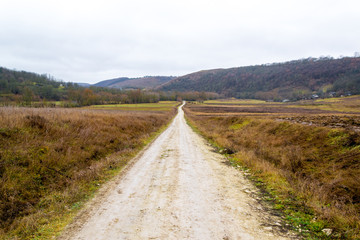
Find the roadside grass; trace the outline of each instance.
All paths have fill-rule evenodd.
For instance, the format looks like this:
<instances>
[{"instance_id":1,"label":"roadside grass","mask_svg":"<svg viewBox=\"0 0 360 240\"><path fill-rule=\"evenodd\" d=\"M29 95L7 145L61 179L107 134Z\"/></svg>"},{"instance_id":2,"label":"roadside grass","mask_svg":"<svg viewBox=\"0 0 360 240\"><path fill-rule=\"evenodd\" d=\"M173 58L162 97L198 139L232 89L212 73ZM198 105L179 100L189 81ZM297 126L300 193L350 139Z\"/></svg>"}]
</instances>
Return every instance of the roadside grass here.
<instances>
[{"instance_id":1,"label":"roadside grass","mask_svg":"<svg viewBox=\"0 0 360 240\"><path fill-rule=\"evenodd\" d=\"M42 108L24 108L2 107L0 113L0 239L49 239L58 234L61 229L69 223L74 215L102 184L115 175L148 143L168 124L176 112L176 107L162 111L116 111L80 109Z\"/></svg>"},{"instance_id":2,"label":"roadside grass","mask_svg":"<svg viewBox=\"0 0 360 240\"><path fill-rule=\"evenodd\" d=\"M212 116L208 108L208 115L202 115L201 106L207 107L206 104L200 105L188 104L184 109L189 123L197 128L199 132L216 145L220 152L227 153L233 153L228 156L231 163L235 166L241 166L251 172L251 178L266 194L263 198L273 204L275 210L283 212L294 230L298 231L307 239L360 239L360 184L357 179L360 174L360 137L359 133L346 128L333 128L318 126L312 126L285 121L278 121L278 115L246 116L232 116L226 112L221 115L216 114ZM326 231L332 231L329 235L325 234ZM351 120L352 115L346 116Z\"/></svg>"}]
</instances>

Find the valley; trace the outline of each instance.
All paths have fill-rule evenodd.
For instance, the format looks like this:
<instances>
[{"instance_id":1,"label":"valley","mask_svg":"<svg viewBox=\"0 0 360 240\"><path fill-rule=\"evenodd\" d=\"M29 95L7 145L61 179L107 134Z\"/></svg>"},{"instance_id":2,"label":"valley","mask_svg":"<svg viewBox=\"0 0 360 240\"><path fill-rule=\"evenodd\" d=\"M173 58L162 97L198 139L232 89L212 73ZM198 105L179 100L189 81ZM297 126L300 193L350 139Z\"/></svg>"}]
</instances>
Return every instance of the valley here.
<instances>
[{"instance_id":1,"label":"valley","mask_svg":"<svg viewBox=\"0 0 360 240\"><path fill-rule=\"evenodd\" d=\"M282 63L202 71L175 78L169 77L121 78L102 82L100 87L61 82L47 75L0 68L0 201L0 239L48 239L59 235L68 224L72 236L88 239L98 216L95 212L88 224L82 216L93 203L107 201L104 197L119 186L132 194L113 195L114 201L121 201L126 209L130 209L132 197L138 195L136 208L125 211L135 219L131 224L119 221L123 217L127 219L129 215L112 216L106 209L115 209L110 200L109 207L101 207L107 216L100 228L118 225L117 236L127 238L178 238L199 239L203 236L227 239L242 237L268 239L303 237L309 239L359 239L359 197L360 187L357 180L359 175L360 115L359 78L359 57L336 59L305 59ZM135 191L137 171L146 181ZM184 123L183 115L193 130L203 136L210 145L200 138ZM167 128L177 113L177 108L183 100L187 101L171 125ZM199 211L190 211L180 214L180 209L196 209L199 205ZM157 149L151 153L141 152L144 147ZM163 202L159 209L153 209L155 202ZM209 179L208 183L200 184L200 179ZM266 221L274 221L276 226L267 225ZM250 221L244 226L240 226L243 221ZM229 188L230 182L239 182ZM159 143L157 137L166 139ZM196 197L207 203L197 202ZM167 137L159 137L162 131ZM229 204L240 210L236 212ZM150 227L158 229L151 233ZM209 186L219 193L209 190Z\"/></svg>"}]
</instances>

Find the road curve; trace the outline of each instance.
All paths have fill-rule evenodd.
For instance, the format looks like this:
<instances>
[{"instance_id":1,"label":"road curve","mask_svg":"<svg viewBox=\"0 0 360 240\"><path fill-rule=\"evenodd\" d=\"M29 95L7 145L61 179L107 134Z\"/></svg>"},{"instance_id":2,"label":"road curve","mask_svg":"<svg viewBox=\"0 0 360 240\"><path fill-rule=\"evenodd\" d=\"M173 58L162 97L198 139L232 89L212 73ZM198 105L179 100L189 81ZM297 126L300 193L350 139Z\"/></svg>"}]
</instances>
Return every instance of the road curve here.
<instances>
[{"instance_id":1,"label":"road curve","mask_svg":"<svg viewBox=\"0 0 360 240\"><path fill-rule=\"evenodd\" d=\"M225 164L225 159L220 155L214 152L211 147L186 124L183 111L181 106L177 115L170 126L150 145L124 174L116 181L106 187L80 215L73 223L69 225L59 239L81 239L85 240L96 239L216 239L284 239L297 238L292 234L282 230L279 218L271 215L261 206L253 196L256 189L244 178L243 173Z\"/></svg>"}]
</instances>

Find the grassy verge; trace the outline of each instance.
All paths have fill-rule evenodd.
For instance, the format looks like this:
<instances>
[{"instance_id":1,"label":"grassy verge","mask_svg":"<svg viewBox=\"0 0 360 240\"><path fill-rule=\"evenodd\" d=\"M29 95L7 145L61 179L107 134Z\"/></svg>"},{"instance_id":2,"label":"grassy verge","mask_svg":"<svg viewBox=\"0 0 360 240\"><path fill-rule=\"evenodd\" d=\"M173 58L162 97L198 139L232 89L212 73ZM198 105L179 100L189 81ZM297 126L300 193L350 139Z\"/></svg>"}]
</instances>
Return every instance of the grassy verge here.
<instances>
[{"instance_id":1,"label":"grassy verge","mask_svg":"<svg viewBox=\"0 0 360 240\"><path fill-rule=\"evenodd\" d=\"M360 235L359 199L360 195L360 185L357 179L360 173L360 137L358 133L344 129L317 127L278 121L274 119L264 117L260 118L240 116L204 116L195 112L199 107L193 108L189 105L185 110L189 123L197 128L199 132L212 142L224 153L229 154L231 163L235 166L242 166L250 171L252 180L263 190L265 199L273 203L274 209L282 212L293 229L299 231L306 239L358 239Z\"/></svg>"},{"instance_id":2,"label":"grassy verge","mask_svg":"<svg viewBox=\"0 0 360 240\"><path fill-rule=\"evenodd\" d=\"M0 233L0 239L48 239L57 234L71 219L81 207L103 183L119 172L131 158L157 135L176 113L173 106L165 111L139 111L135 112L73 109L41 109L19 108L0 108Z\"/></svg>"}]
</instances>

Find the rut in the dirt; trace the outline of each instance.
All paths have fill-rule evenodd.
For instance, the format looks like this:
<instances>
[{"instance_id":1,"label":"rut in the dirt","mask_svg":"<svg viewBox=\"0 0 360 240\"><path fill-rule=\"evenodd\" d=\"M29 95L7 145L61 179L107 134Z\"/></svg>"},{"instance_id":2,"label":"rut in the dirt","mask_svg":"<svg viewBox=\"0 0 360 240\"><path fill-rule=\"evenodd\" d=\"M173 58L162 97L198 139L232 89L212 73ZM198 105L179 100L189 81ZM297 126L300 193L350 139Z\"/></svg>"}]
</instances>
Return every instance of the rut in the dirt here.
<instances>
[{"instance_id":1,"label":"rut in the dirt","mask_svg":"<svg viewBox=\"0 0 360 240\"><path fill-rule=\"evenodd\" d=\"M210 148L202 138L192 131L185 121L181 106L178 114L168 129L159 136L134 162L132 166L120 177L106 187L67 229L59 239L206 239L287 239L296 237L282 229L280 219L270 214L251 196L256 190L243 176L241 172L223 163L225 159Z\"/></svg>"}]
</instances>

